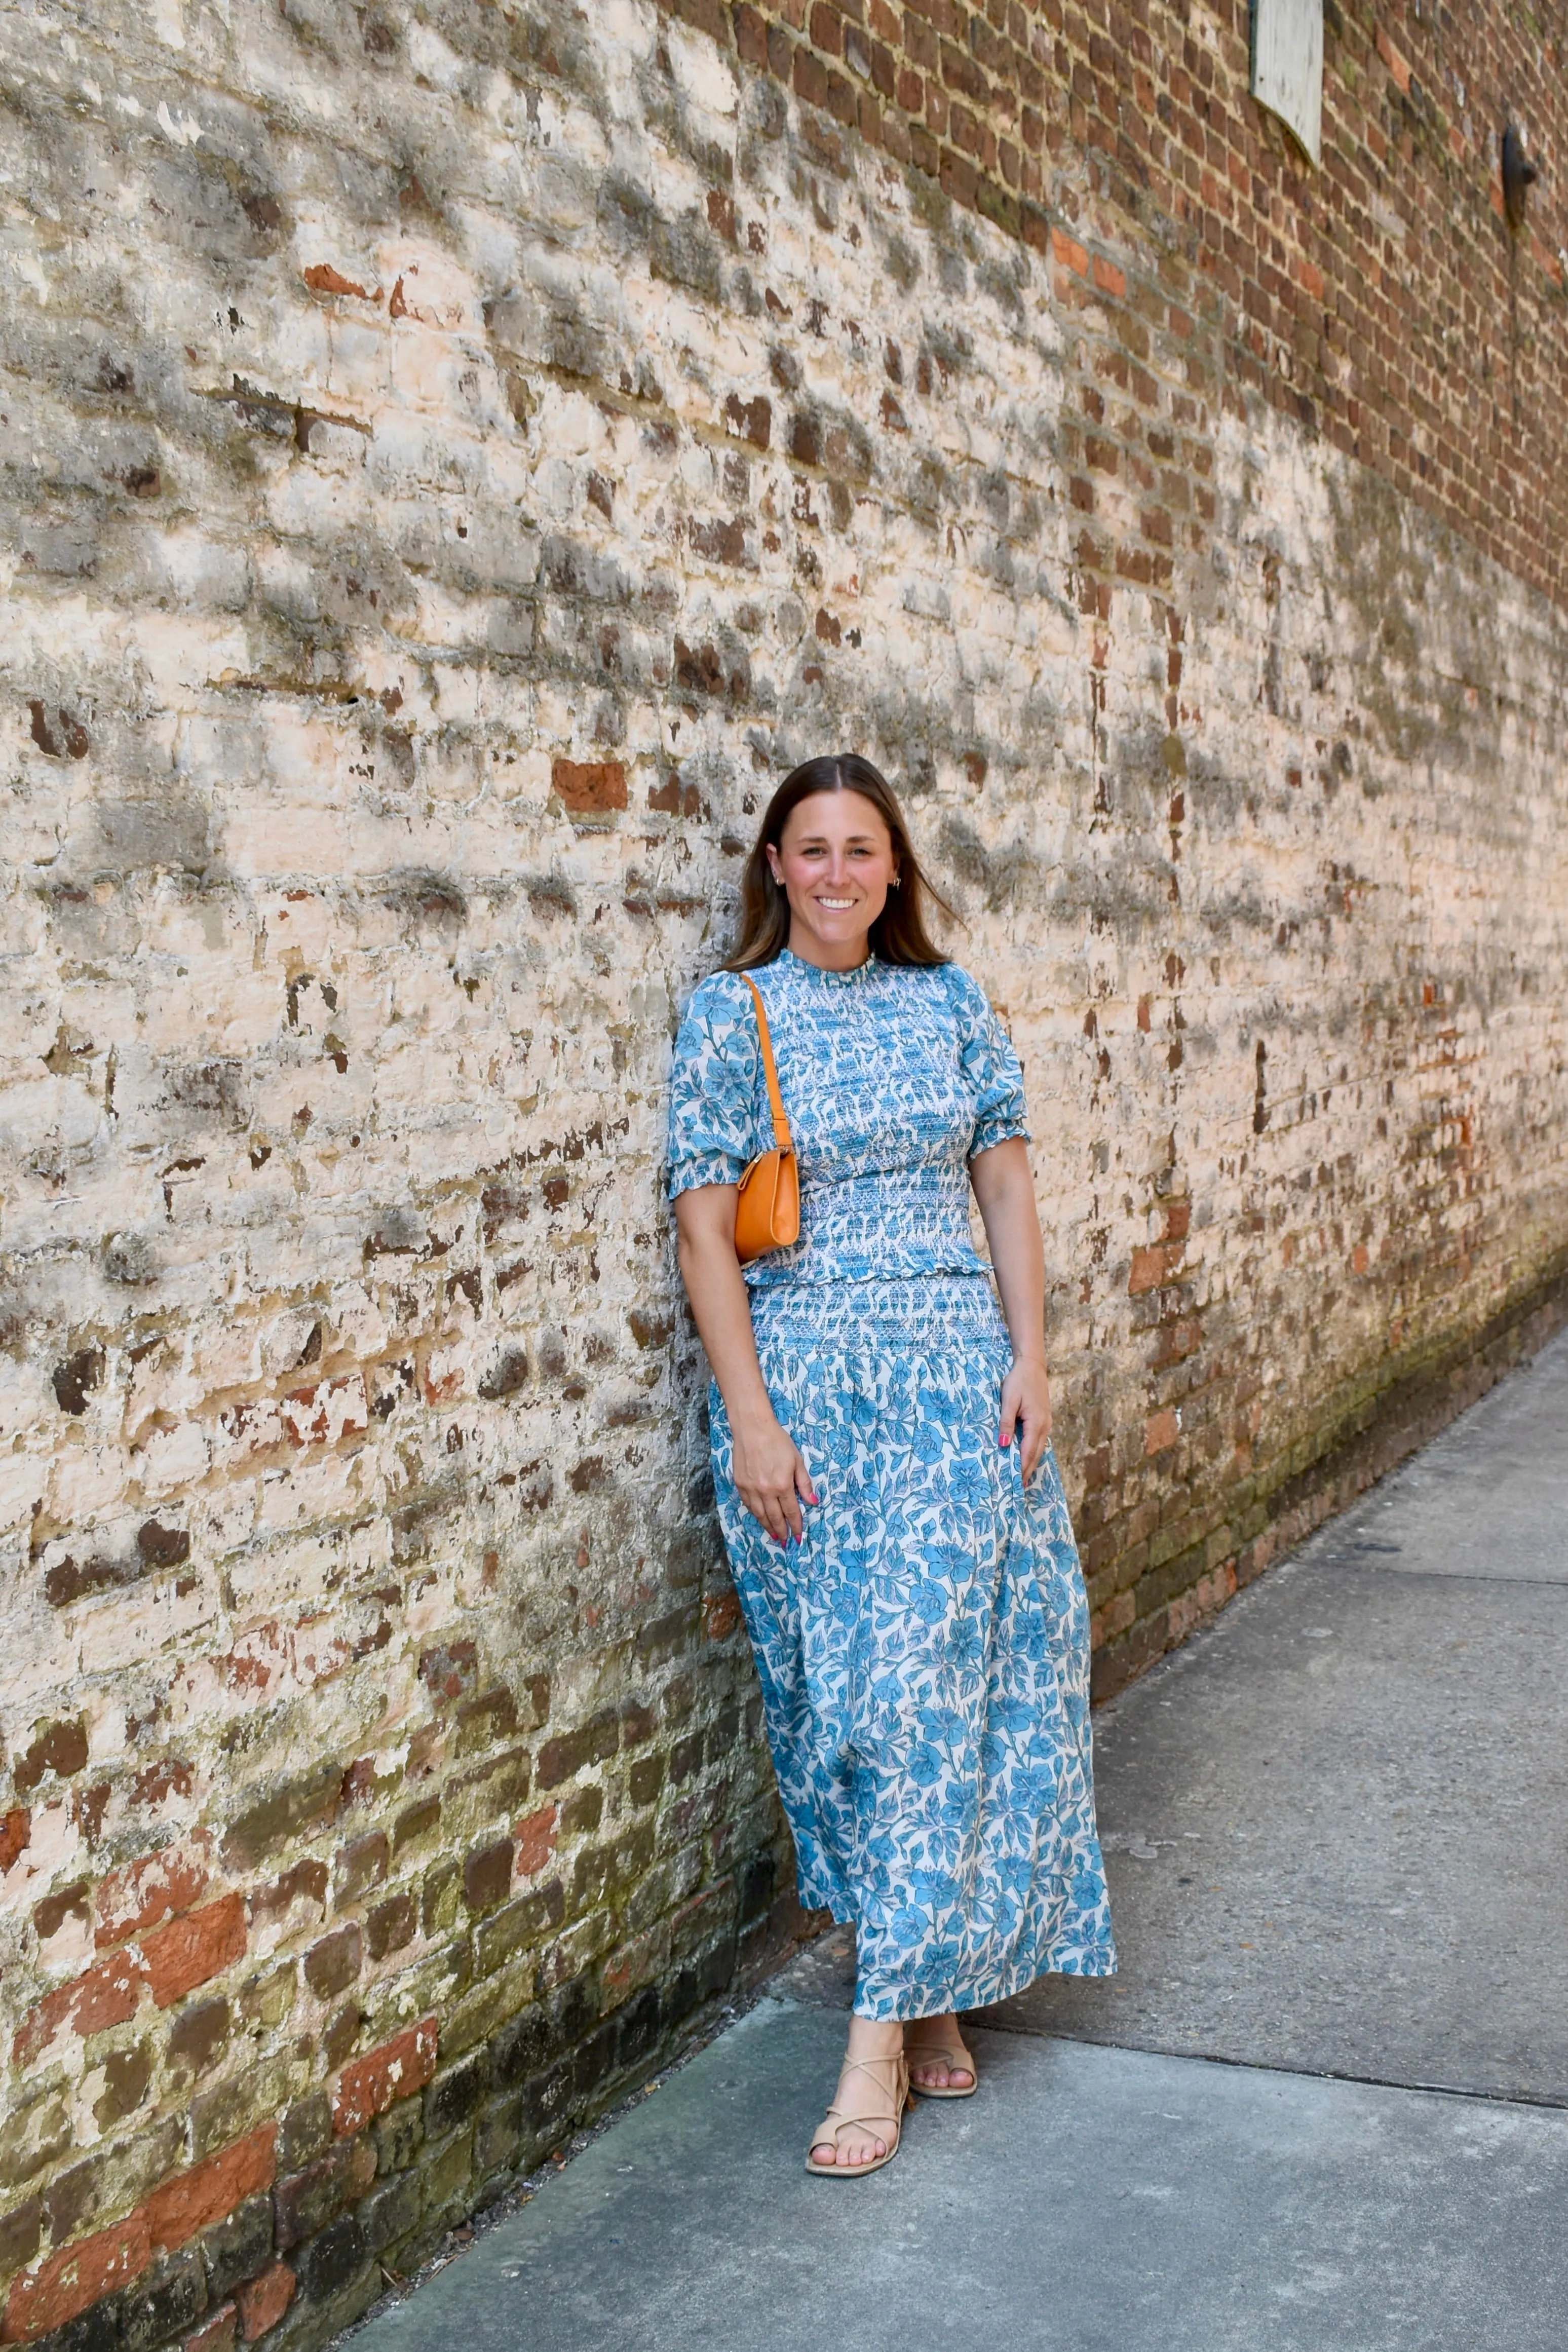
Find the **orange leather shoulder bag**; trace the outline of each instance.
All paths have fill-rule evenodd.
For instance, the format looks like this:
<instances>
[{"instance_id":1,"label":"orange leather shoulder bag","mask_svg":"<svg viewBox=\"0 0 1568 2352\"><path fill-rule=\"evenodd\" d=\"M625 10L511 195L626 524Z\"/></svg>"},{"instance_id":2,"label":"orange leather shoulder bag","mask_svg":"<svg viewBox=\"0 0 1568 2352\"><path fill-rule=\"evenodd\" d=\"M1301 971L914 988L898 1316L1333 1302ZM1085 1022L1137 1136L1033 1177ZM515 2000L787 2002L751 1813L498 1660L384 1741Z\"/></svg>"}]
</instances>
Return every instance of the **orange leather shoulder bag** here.
<instances>
[{"instance_id":1,"label":"orange leather shoulder bag","mask_svg":"<svg viewBox=\"0 0 1568 2352\"><path fill-rule=\"evenodd\" d=\"M774 1147L753 1159L739 1179L735 1231L736 1254L743 1265L774 1250L792 1245L799 1238L800 1216L798 1165L781 1097L766 1014L759 991L748 974L743 974L753 997L774 1133Z\"/></svg>"}]
</instances>

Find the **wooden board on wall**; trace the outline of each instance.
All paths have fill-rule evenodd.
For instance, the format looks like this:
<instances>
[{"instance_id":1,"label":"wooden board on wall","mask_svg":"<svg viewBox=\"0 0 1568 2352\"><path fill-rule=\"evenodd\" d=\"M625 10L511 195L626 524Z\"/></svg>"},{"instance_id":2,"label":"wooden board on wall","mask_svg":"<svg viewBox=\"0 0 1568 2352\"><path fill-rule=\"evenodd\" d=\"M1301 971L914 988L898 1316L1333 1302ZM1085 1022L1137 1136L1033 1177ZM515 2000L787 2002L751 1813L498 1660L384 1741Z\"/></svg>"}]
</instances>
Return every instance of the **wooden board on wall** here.
<instances>
[{"instance_id":1,"label":"wooden board on wall","mask_svg":"<svg viewBox=\"0 0 1568 2352\"><path fill-rule=\"evenodd\" d=\"M1254 96L1287 124L1315 163L1320 163L1323 32L1322 0L1252 0L1252 89Z\"/></svg>"}]
</instances>

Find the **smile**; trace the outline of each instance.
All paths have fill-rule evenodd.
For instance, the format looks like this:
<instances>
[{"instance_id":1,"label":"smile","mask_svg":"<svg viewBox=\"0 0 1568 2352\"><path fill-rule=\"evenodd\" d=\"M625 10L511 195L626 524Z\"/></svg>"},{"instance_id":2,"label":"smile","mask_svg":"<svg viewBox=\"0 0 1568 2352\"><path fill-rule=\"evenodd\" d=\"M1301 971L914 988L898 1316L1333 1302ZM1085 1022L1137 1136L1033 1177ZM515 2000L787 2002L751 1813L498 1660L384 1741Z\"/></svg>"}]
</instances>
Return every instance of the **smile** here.
<instances>
[{"instance_id":1,"label":"smile","mask_svg":"<svg viewBox=\"0 0 1568 2352\"><path fill-rule=\"evenodd\" d=\"M820 897L816 899L819 906L828 910L848 909L857 902L851 898Z\"/></svg>"}]
</instances>

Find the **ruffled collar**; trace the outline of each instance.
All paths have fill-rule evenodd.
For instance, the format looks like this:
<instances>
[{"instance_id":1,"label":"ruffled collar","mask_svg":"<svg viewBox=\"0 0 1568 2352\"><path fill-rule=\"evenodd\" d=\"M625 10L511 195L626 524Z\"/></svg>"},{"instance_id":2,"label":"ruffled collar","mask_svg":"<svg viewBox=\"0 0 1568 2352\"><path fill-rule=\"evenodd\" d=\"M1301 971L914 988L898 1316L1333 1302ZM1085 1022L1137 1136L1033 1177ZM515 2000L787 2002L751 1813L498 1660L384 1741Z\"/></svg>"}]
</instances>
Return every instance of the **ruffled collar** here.
<instances>
[{"instance_id":1,"label":"ruffled collar","mask_svg":"<svg viewBox=\"0 0 1568 2352\"><path fill-rule=\"evenodd\" d=\"M852 988L863 985L885 968L873 951L860 964L845 971L835 971L810 962L785 947L775 961L779 966L810 985L836 988Z\"/></svg>"}]
</instances>

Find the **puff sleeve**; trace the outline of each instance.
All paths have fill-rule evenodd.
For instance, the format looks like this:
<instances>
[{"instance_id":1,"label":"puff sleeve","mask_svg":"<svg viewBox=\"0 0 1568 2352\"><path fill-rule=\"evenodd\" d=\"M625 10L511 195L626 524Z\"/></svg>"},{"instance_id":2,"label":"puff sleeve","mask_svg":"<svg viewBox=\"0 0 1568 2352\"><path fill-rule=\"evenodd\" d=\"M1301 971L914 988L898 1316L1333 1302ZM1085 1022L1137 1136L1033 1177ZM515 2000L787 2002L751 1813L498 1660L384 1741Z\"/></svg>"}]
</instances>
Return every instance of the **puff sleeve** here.
<instances>
[{"instance_id":1,"label":"puff sleeve","mask_svg":"<svg viewBox=\"0 0 1568 2352\"><path fill-rule=\"evenodd\" d=\"M736 1184L758 1149L756 1102L760 1067L760 1050L750 994L737 974L719 971L703 982L693 994L676 1036L670 1086L667 1163L669 1198L701 1186Z\"/></svg>"},{"instance_id":2,"label":"puff sleeve","mask_svg":"<svg viewBox=\"0 0 1568 2352\"><path fill-rule=\"evenodd\" d=\"M1021 1066L1016 1053L981 987L957 966L947 966L945 970L957 1029L961 1066L975 1099L974 1129L968 1155L971 1159L1010 1138L1030 1139Z\"/></svg>"}]
</instances>

